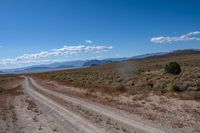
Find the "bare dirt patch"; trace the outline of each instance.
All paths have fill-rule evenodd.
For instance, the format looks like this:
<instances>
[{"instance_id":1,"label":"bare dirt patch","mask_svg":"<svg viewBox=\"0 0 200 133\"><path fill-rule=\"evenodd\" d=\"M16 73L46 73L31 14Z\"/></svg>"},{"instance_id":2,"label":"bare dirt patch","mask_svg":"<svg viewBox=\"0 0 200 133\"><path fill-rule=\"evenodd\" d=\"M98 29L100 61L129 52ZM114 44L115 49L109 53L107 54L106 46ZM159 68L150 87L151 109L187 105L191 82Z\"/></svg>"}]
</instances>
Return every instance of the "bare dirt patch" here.
<instances>
[{"instance_id":1,"label":"bare dirt patch","mask_svg":"<svg viewBox=\"0 0 200 133\"><path fill-rule=\"evenodd\" d=\"M23 78L16 76L2 76L4 77L0 77L0 133L27 133L25 132L32 133L44 133L65 132L61 124L59 124L57 120L53 117L53 115L48 116L45 114L43 114L41 110L37 104L25 93L24 93L23 89L21 85L21 81L23 81Z\"/></svg>"},{"instance_id":2,"label":"bare dirt patch","mask_svg":"<svg viewBox=\"0 0 200 133\"><path fill-rule=\"evenodd\" d=\"M182 100L175 98L171 98L164 96L155 95L154 93L149 93L151 94L146 93L145 95L137 94L133 95L121 94L114 94L110 95L98 92L89 92L84 89L78 88L71 88L64 85L61 85L55 82L50 81L46 80L41 80L37 82L39 82L46 86L50 89L64 94L76 97L80 97L85 99L89 101L92 101L106 105L107 105L136 114L140 116L144 119L147 119L152 121L155 123L163 125L166 127L177 129L181 131L186 133L189 132L193 132L197 130L199 130L200 125L199 120L200 122L200 116L199 112L200 104L198 101L188 100Z\"/></svg>"}]
</instances>

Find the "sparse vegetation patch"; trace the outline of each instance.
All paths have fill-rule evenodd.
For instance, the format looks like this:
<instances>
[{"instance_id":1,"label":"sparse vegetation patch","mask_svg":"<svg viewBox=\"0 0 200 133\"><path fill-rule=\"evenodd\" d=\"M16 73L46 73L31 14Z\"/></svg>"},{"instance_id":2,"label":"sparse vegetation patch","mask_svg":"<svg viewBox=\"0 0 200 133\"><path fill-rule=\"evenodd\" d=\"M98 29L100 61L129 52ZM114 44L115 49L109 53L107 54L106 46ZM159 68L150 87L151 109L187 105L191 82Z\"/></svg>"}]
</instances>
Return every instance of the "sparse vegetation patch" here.
<instances>
[{"instance_id":1,"label":"sparse vegetation patch","mask_svg":"<svg viewBox=\"0 0 200 133\"><path fill-rule=\"evenodd\" d=\"M200 89L200 54L177 54L179 55L172 54L174 55L167 56L155 57L138 60L129 61L123 62L115 62L104 65L86 68L63 71L43 73L37 74L32 75L43 79L47 79L54 80L62 84L65 84L69 86L73 86L91 90L91 89L95 92L99 91L101 92L110 94L115 93L126 93L131 95L138 94L146 92L147 93L153 92L160 95L168 95L169 92L176 92L169 95L183 99L198 99L196 94ZM187 95L190 91L194 92L187 96Z\"/></svg>"}]
</instances>

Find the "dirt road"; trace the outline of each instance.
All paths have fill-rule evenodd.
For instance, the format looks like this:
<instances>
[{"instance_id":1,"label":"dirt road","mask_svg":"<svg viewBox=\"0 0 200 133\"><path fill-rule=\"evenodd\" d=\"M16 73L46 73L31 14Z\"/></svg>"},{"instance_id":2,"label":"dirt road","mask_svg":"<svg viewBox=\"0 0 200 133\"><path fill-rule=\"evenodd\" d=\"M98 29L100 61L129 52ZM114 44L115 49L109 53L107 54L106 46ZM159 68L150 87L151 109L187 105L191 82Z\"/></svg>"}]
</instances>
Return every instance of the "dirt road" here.
<instances>
[{"instance_id":1,"label":"dirt road","mask_svg":"<svg viewBox=\"0 0 200 133\"><path fill-rule=\"evenodd\" d=\"M51 111L53 111L62 118L64 122L68 123L68 125L70 132L79 133L83 132L86 133L102 133L106 132L121 133L170 133L178 132L171 129L166 129L161 126L155 125L147 121L142 120L135 116L126 112L108 107L106 106L86 101L82 99L77 98L68 96L48 89L40 85L35 81L31 78L24 77L26 78L23 82L23 86L28 94L34 99L38 102L42 104L43 106L47 106Z\"/></svg>"}]
</instances>

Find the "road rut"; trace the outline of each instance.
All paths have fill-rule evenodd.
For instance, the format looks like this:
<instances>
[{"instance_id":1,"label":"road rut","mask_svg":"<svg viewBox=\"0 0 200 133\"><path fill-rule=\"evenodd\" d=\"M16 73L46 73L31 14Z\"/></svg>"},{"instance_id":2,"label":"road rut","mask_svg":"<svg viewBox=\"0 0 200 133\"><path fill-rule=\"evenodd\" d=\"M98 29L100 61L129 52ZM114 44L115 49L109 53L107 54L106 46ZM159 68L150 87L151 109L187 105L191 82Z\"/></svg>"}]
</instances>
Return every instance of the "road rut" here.
<instances>
[{"instance_id":1,"label":"road rut","mask_svg":"<svg viewBox=\"0 0 200 133\"><path fill-rule=\"evenodd\" d=\"M56 112L60 115L62 115L66 120L70 122L75 126L77 126L76 129L80 129L76 131L78 132L95 133L95 132L99 133L108 132L117 132L122 133L120 132L141 133L159 133L176 132L171 129L167 130L149 123L143 121L135 117L131 114L126 112L115 109L102 105L97 104L90 102L85 101L81 99L76 98L65 95L48 89L40 85L34 80L31 78L27 78L26 76L24 83L24 87L30 96L31 96L35 99L41 102ZM65 102L70 104L72 106L67 106L68 108L65 107L59 104L50 98L42 94L41 91L45 94L47 94L60 99ZM98 120L92 121L90 117L94 115L96 115L95 118L99 119L100 122L95 122ZM70 108L73 108L82 111L74 111ZM86 117L82 117L83 112L85 112L84 116L85 115L89 115ZM89 120L85 119L88 118Z\"/></svg>"}]
</instances>

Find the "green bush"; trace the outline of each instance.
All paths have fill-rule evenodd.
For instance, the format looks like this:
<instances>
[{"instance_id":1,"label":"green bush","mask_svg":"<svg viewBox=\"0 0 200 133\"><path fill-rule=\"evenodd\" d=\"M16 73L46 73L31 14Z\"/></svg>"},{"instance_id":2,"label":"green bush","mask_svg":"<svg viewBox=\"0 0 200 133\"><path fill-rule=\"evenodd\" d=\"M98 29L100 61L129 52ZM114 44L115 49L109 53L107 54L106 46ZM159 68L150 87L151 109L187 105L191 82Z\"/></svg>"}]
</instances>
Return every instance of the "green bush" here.
<instances>
[{"instance_id":1,"label":"green bush","mask_svg":"<svg viewBox=\"0 0 200 133\"><path fill-rule=\"evenodd\" d=\"M180 74L181 73L181 69L179 64L176 62L171 62L165 66L165 72L167 73L176 74Z\"/></svg>"},{"instance_id":2,"label":"green bush","mask_svg":"<svg viewBox=\"0 0 200 133\"><path fill-rule=\"evenodd\" d=\"M174 92L175 91L181 91L180 88L172 83L169 83L167 86L168 91Z\"/></svg>"}]
</instances>

